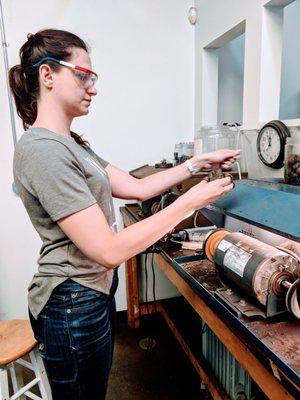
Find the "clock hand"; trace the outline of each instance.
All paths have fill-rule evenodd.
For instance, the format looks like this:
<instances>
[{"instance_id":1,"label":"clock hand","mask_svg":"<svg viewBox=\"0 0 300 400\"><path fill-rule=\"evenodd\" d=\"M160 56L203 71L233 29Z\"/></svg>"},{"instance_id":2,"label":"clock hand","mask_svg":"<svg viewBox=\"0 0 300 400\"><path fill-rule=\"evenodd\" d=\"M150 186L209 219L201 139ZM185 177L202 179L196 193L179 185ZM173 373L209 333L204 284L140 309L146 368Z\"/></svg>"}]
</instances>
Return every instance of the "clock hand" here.
<instances>
[{"instance_id":1,"label":"clock hand","mask_svg":"<svg viewBox=\"0 0 300 400\"><path fill-rule=\"evenodd\" d=\"M270 134L268 137L268 147L271 147L271 144L272 138Z\"/></svg>"}]
</instances>

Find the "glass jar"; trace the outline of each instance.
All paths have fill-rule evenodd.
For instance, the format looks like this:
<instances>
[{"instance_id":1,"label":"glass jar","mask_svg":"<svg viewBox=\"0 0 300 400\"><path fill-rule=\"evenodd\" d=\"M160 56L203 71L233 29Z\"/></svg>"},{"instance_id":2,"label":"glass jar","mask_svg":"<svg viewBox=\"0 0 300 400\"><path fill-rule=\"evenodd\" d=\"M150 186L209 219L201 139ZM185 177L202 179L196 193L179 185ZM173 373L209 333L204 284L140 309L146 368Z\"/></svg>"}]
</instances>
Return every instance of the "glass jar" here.
<instances>
[{"instance_id":1,"label":"glass jar","mask_svg":"<svg viewBox=\"0 0 300 400\"><path fill-rule=\"evenodd\" d=\"M238 132L235 128L231 128L227 126L203 126L198 134L202 141L202 153L210 152L224 148L229 149L236 149L237 147Z\"/></svg>"},{"instance_id":2,"label":"glass jar","mask_svg":"<svg viewBox=\"0 0 300 400\"><path fill-rule=\"evenodd\" d=\"M203 152L203 135L201 129L197 131L195 135L194 146L194 155L201 155Z\"/></svg>"},{"instance_id":3,"label":"glass jar","mask_svg":"<svg viewBox=\"0 0 300 400\"><path fill-rule=\"evenodd\" d=\"M193 156L194 154L194 142L184 142L183 144L183 148L182 152L185 157L186 155L186 158L189 158Z\"/></svg>"},{"instance_id":4,"label":"glass jar","mask_svg":"<svg viewBox=\"0 0 300 400\"><path fill-rule=\"evenodd\" d=\"M194 142L181 142L175 144L174 155L174 159L173 164L176 165L183 163L186 160L192 157L194 153Z\"/></svg>"},{"instance_id":5,"label":"glass jar","mask_svg":"<svg viewBox=\"0 0 300 400\"><path fill-rule=\"evenodd\" d=\"M286 140L285 148L284 169L284 182L288 184L296 185L300 185L300 138L288 137Z\"/></svg>"},{"instance_id":6,"label":"glass jar","mask_svg":"<svg viewBox=\"0 0 300 400\"><path fill-rule=\"evenodd\" d=\"M175 144L174 153L177 153L178 157L181 157L182 155L182 143L180 142L181 143L177 143Z\"/></svg>"}]
</instances>

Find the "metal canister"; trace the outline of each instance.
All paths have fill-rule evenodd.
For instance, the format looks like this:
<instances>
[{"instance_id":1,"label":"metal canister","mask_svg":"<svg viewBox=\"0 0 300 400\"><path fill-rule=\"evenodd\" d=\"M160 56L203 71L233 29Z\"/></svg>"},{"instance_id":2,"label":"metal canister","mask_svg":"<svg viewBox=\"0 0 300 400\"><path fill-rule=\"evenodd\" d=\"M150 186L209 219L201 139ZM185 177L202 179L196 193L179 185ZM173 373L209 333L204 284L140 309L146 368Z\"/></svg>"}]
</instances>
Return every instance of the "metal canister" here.
<instances>
[{"instance_id":1,"label":"metal canister","mask_svg":"<svg viewBox=\"0 0 300 400\"><path fill-rule=\"evenodd\" d=\"M287 137L286 142L285 148L284 171L284 179L285 183L295 185L300 185L300 138L291 137Z\"/></svg>"}]
</instances>

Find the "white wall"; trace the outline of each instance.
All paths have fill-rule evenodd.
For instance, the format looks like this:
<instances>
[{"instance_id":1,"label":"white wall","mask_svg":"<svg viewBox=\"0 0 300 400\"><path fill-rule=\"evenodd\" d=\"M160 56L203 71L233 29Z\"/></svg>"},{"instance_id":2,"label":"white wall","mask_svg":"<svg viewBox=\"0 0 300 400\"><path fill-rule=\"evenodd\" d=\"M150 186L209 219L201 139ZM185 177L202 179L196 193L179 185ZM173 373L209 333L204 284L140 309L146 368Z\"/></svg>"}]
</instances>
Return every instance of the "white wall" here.
<instances>
[{"instance_id":1,"label":"white wall","mask_svg":"<svg viewBox=\"0 0 300 400\"><path fill-rule=\"evenodd\" d=\"M243 122L249 125L255 124L259 119L259 104L257 104L257 92L259 91L260 71L260 66L259 64L261 47L260 42L262 13L261 5L262 1L258 0L228 0L225 2L221 0L196 0L195 3L198 9L199 18L199 22L196 26L195 47L196 68L195 95L195 128L199 129L201 125L214 124L217 122L217 104L214 99L210 100L211 96L210 92L217 90L216 86L211 87L210 82L213 77L210 73L207 75L201 72L205 69L206 58L210 55L212 49L219 48L241 34L246 30L245 45L244 82ZM252 61L258 60L258 65Z\"/></svg>"},{"instance_id":2,"label":"white wall","mask_svg":"<svg viewBox=\"0 0 300 400\"><path fill-rule=\"evenodd\" d=\"M34 1L2 0L4 12L10 65L18 64L18 50L26 39L26 34L47 27L66 29L76 33L90 44L93 69L99 73L99 93L88 116L75 121L73 128L86 136L97 153L125 170L130 170L146 163L152 163L172 154L175 142L193 138L194 100L194 29L187 20L187 11L192 4L192 0L91 0L84 2L77 0L68 1L54 0L47 2ZM41 241L33 229L20 200L11 191L13 146L5 84L2 51L0 56L0 107L1 129L0 163L1 169L0 179L1 187L0 205L1 209L0 292L0 319L27 317L26 288L36 268L36 261ZM126 309L124 269L120 268L121 283L117 294L118 310ZM22 133L20 123L17 132ZM121 204L117 201L116 208Z\"/></svg>"},{"instance_id":3,"label":"white wall","mask_svg":"<svg viewBox=\"0 0 300 400\"><path fill-rule=\"evenodd\" d=\"M279 115L281 119L295 119L300 117L300 80L299 65L300 43L299 39L300 35L300 26L299 22L300 8L300 0L296 0L284 9L283 32L282 66L281 77L280 109Z\"/></svg>"},{"instance_id":4,"label":"white wall","mask_svg":"<svg viewBox=\"0 0 300 400\"><path fill-rule=\"evenodd\" d=\"M256 129L258 124L265 122L273 118L278 118L279 104L281 63L283 8L294 0L229 0L225 2L221 0L196 0L195 3L197 7L199 16L199 22L196 26L195 35L195 45L196 91L195 96L196 102L195 107L196 113L195 124L197 129L203 123L215 123L217 116L217 104L210 92L218 90L214 83L217 77L212 67L207 71L207 57L212 64L212 50L222 47L245 32L244 86L243 117L243 125L248 129ZM218 60L215 56L213 61L217 64Z\"/></svg>"},{"instance_id":5,"label":"white wall","mask_svg":"<svg viewBox=\"0 0 300 400\"><path fill-rule=\"evenodd\" d=\"M300 118L300 77L298 63L300 48L299 36L300 32L299 18L300 10L300 0L296 0L283 9L283 25L281 75L280 90L280 99L279 118L284 120ZM231 121L237 121L242 122L243 90L244 74L244 42L245 34L217 49L219 62L219 74L218 78L219 82L219 89L218 122Z\"/></svg>"},{"instance_id":6,"label":"white wall","mask_svg":"<svg viewBox=\"0 0 300 400\"><path fill-rule=\"evenodd\" d=\"M245 36L244 33L219 49L215 50L218 54L219 65L218 72L218 124L221 125L225 122L239 122L241 125L243 121L243 95L244 73L244 58Z\"/></svg>"},{"instance_id":7,"label":"white wall","mask_svg":"<svg viewBox=\"0 0 300 400\"><path fill-rule=\"evenodd\" d=\"M216 50L223 48L232 40L245 33L244 77L243 90L243 133L241 137L242 156L241 161L243 169L248 172L250 178L260 178L264 177L283 178L283 169L276 170L266 167L258 158L256 147L257 130L265 123L271 120L279 118L281 76L281 65L282 45L284 37L283 26L284 7L293 7L293 0L225 0L195 0L199 18L195 32L195 134L204 125L216 124L218 119L218 92L219 88L218 65L219 60ZM296 126L300 124L300 120L293 120L288 125ZM299 135L298 130L293 130L292 135Z\"/></svg>"}]
</instances>

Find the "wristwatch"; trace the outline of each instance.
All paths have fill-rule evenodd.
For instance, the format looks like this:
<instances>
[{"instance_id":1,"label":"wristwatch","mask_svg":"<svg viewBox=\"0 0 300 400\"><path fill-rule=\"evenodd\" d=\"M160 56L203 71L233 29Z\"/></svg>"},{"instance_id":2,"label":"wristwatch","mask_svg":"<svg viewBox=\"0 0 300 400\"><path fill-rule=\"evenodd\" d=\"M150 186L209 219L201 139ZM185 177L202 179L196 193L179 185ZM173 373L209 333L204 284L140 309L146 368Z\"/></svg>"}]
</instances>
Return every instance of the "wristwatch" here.
<instances>
[{"instance_id":1,"label":"wristwatch","mask_svg":"<svg viewBox=\"0 0 300 400\"><path fill-rule=\"evenodd\" d=\"M185 161L186 165L192 176L194 176L197 172L194 168L190 160L189 159Z\"/></svg>"}]
</instances>

